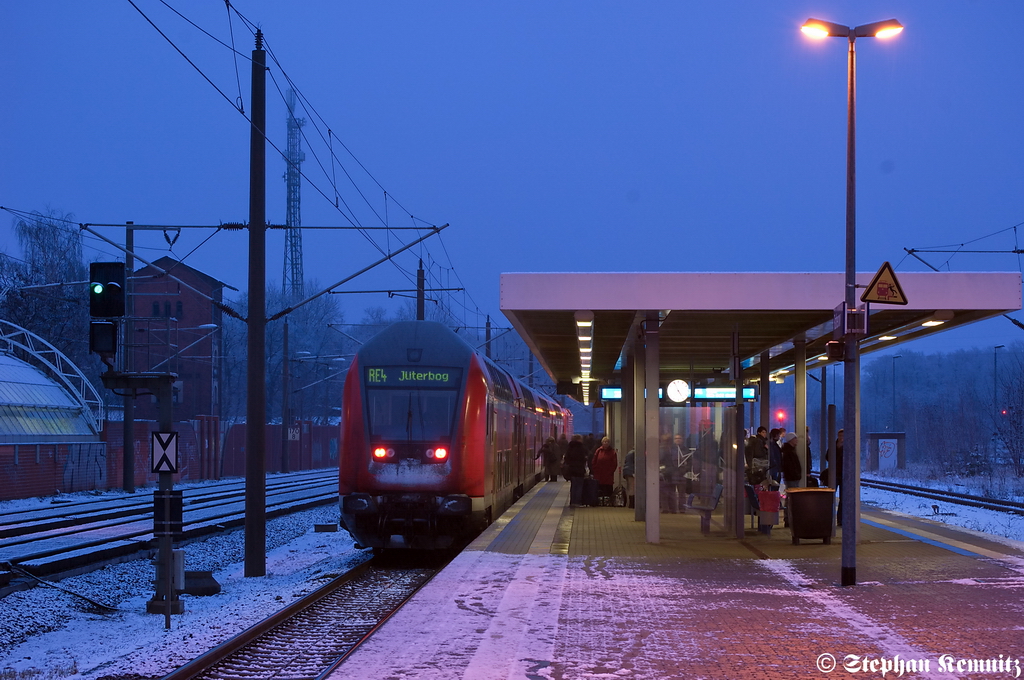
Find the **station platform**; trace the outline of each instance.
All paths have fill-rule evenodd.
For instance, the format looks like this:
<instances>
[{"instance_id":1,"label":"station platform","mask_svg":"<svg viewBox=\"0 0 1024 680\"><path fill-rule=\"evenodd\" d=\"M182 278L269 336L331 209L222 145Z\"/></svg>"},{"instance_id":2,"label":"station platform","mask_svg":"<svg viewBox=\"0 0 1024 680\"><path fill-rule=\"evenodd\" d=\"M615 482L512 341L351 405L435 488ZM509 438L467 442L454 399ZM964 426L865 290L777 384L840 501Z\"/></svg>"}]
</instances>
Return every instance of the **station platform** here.
<instances>
[{"instance_id":1,"label":"station platform","mask_svg":"<svg viewBox=\"0 0 1024 680\"><path fill-rule=\"evenodd\" d=\"M335 680L375 678L553 679L786 678L861 677L907 678L1020 677L1024 672L1024 545L919 519L862 507L861 541L857 549L857 586L840 587L841 540L793 543L788 530L777 526L769 537L749 528L744 539L727 536L718 510L709 536L701 535L697 513L661 514L661 542L649 545L632 509L611 507L568 507L568 482L539 483L454 560L329 677Z\"/></svg>"}]
</instances>

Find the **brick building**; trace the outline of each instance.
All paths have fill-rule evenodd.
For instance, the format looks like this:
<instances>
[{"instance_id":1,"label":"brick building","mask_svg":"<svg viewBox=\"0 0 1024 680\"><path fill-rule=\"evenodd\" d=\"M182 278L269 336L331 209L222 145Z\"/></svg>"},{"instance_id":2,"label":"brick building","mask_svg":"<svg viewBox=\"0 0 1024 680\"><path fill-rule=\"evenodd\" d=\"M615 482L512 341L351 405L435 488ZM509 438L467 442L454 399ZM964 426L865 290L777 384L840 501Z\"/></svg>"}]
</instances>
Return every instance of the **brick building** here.
<instances>
[{"instance_id":1,"label":"brick building","mask_svg":"<svg viewBox=\"0 0 1024 680\"><path fill-rule=\"evenodd\" d=\"M131 364L124 369L133 372L170 372L179 375L174 387L174 420L179 421L195 420L199 416L219 416L219 394L223 355L222 310L210 300L221 302L223 289L232 287L170 257L163 257L134 273L132 297ZM158 414L155 398L136 399L135 416L136 420L157 420Z\"/></svg>"}]
</instances>

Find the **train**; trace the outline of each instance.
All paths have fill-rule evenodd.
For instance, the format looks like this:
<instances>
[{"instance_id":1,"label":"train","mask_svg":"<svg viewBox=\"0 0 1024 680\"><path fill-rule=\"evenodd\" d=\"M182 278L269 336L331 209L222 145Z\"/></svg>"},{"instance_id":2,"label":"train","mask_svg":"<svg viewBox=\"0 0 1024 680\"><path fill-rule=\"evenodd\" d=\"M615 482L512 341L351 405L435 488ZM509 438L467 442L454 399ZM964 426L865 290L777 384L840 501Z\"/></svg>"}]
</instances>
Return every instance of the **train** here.
<instances>
[{"instance_id":1,"label":"train","mask_svg":"<svg viewBox=\"0 0 1024 680\"><path fill-rule=\"evenodd\" d=\"M348 370L343 391L339 461L339 498L342 524L359 547L381 551L389 549L447 550L474 537L539 481L544 463L536 457L546 438L572 435L572 414L552 398L528 386L470 346L452 330L439 322L421 321L394 322L360 347Z\"/></svg>"}]
</instances>

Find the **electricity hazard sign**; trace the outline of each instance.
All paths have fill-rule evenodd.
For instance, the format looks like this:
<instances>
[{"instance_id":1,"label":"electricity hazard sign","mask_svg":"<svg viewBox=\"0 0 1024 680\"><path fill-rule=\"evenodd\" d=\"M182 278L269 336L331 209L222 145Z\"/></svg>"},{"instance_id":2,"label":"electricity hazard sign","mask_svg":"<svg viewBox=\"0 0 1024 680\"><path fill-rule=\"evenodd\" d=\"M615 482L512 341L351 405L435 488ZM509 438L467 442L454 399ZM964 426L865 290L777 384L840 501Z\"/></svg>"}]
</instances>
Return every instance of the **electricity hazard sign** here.
<instances>
[{"instance_id":1,"label":"electricity hazard sign","mask_svg":"<svg viewBox=\"0 0 1024 680\"><path fill-rule=\"evenodd\" d=\"M907 305L908 301L889 262L885 261L861 297L862 302L900 305Z\"/></svg>"},{"instance_id":2,"label":"electricity hazard sign","mask_svg":"<svg viewBox=\"0 0 1024 680\"><path fill-rule=\"evenodd\" d=\"M178 451L178 432L163 433L159 432L151 432L151 472L156 473L177 473L179 468Z\"/></svg>"}]
</instances>

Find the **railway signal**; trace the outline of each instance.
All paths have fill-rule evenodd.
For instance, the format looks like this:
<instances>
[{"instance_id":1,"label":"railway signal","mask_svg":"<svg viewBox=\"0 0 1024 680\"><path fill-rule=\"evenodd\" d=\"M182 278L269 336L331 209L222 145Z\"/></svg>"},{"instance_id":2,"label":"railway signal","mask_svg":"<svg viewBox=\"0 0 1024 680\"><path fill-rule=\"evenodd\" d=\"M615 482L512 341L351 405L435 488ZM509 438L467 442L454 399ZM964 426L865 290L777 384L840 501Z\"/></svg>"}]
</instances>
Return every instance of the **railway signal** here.
<instances>
[{"instance_id":1,"label":"railway signal","mask_svg":"<svg viewBox=\"0 0 1024 680\"><path fill-rule=\"evenodd\" d=\"M123 317L125 313L125 262L95 262L90 264L89 303L91 316L95 318L104 318Z\"/></svg>"}]
</instances>

